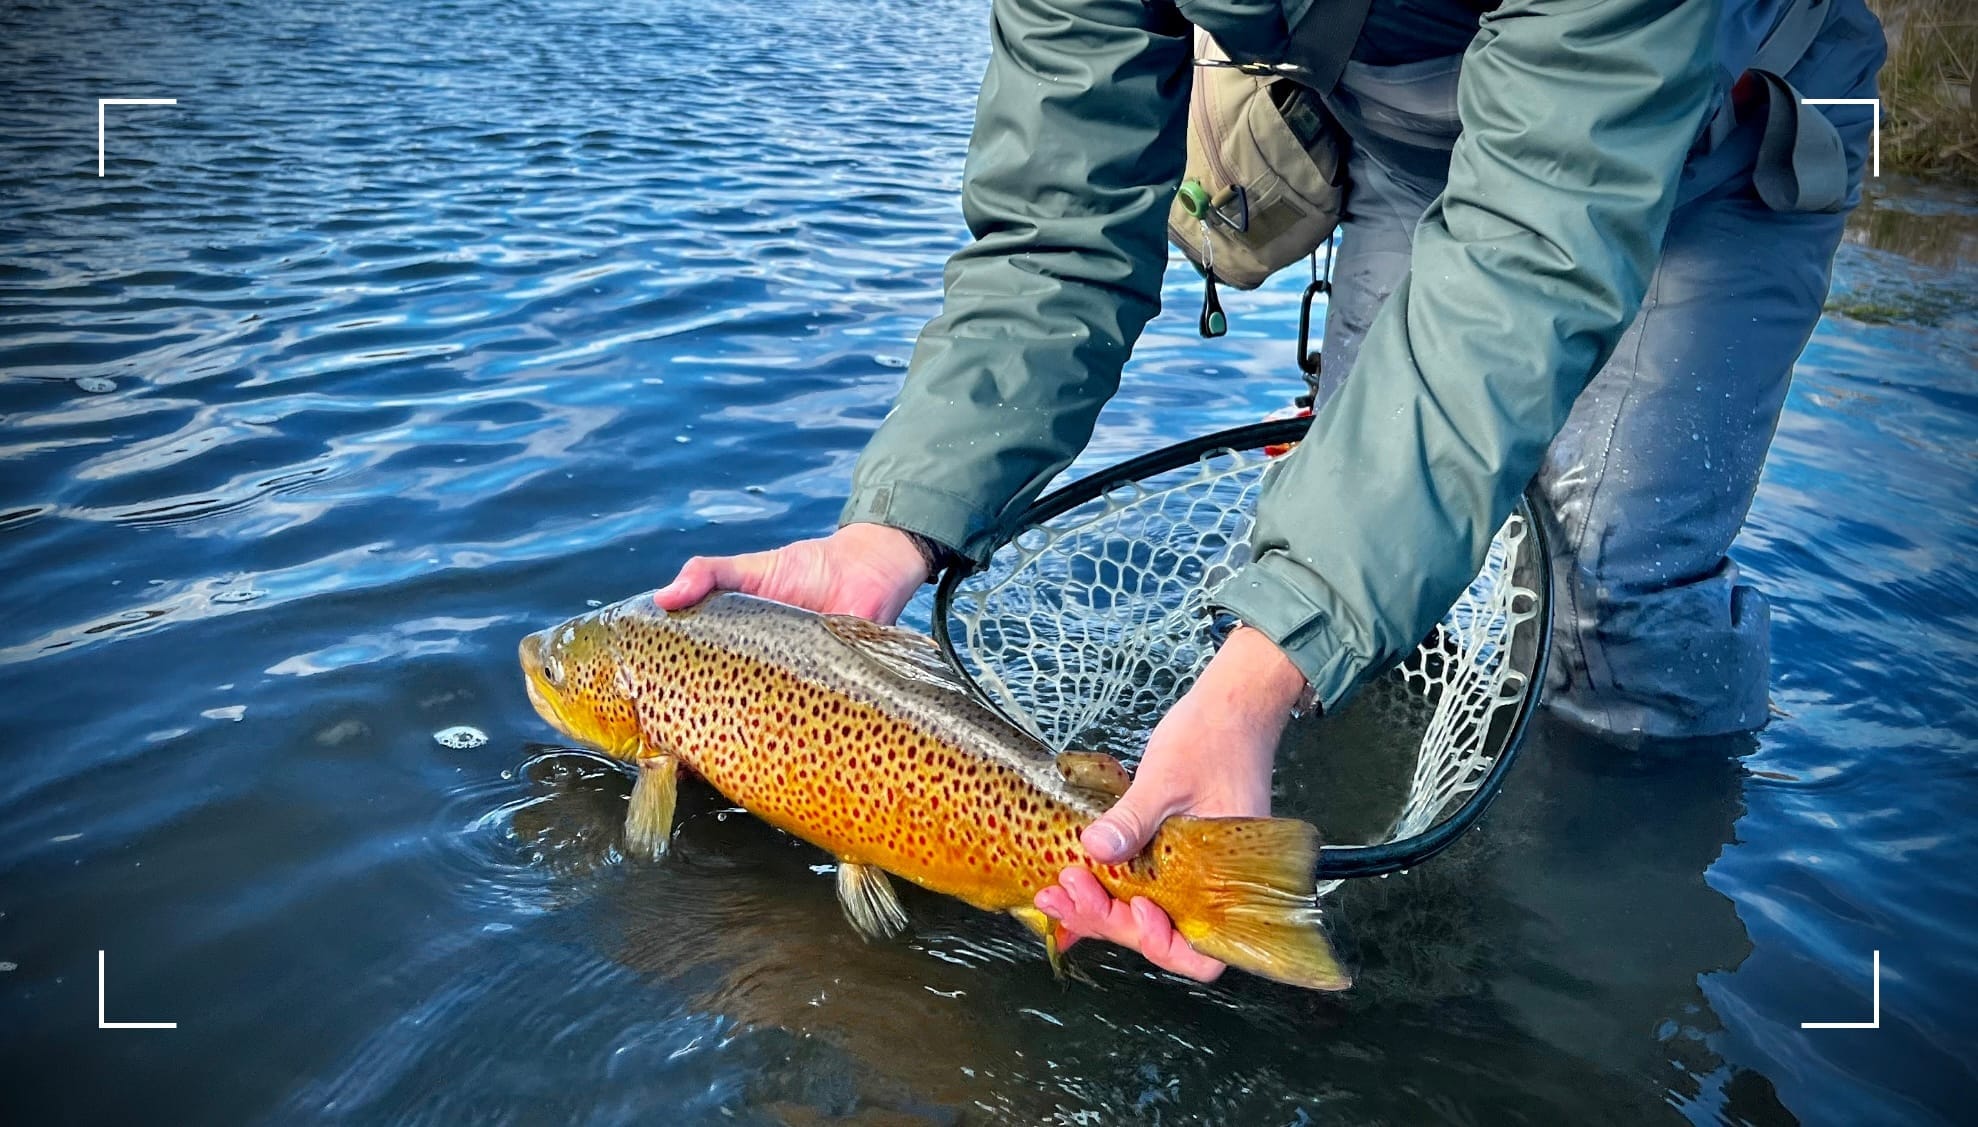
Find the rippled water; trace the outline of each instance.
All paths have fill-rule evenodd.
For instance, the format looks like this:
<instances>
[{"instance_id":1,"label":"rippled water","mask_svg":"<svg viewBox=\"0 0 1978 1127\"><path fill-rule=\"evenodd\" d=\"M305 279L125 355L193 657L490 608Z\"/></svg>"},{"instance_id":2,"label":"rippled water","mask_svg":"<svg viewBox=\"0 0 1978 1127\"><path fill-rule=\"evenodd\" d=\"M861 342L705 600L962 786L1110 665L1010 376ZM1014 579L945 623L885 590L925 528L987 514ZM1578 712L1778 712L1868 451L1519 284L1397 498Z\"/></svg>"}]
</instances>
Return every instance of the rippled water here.
<instances>
[{"instance_id":1,"label":"rippled water","mask_svg":"<svg viewBox=\"0 0 1978 1127\"><path fill-rule=\"evenodd\" d=\"M987 34L982 3L461 2L311 6L208 0L175 5L12 4L0 16L0 571L0 732L0 1102L11 1121L1022 1123L1956 1121L1966 1115L1978 968L1971 815L1978 324L1968 252L1978 198L1897 190L1841 256L1842 290L1892 296L1894 314L1829 318L1805 358L1739 561L1774 594L1779 720L1759 738L1638 763L1543 728L1481 833L1421 871L1342 889L1330 914L1363 979L1345 998L1313 997L1235 978L1209 990L1152 978L1133 960L1080 949L1099 986L1058 986L1015 924L910 892L911 937L866 945L842 924L822 857L690 788L676 856L652 867L617 854L627 780L601 761L553 746L520 693L513 643L527 628L661 582L687 554L762 547L830 527L855 453L884 410L961 230L955 190ZM1093 447L1095 462L1261 415L1290 392L1296 279L1232 301L1233 335L1201 344L1180 275ZM176 107L112 107L103 179L93 153L96 97L178 97ZM1883 963L1880 1030L1801 1030L1799 1022L1866 1020L1875 949ZM1324 749L1302 748L1285 799L1332 784ZM176 1030L98 1030L96 951L107 951L106 1017Z\"/></svg>"}]
</instances>

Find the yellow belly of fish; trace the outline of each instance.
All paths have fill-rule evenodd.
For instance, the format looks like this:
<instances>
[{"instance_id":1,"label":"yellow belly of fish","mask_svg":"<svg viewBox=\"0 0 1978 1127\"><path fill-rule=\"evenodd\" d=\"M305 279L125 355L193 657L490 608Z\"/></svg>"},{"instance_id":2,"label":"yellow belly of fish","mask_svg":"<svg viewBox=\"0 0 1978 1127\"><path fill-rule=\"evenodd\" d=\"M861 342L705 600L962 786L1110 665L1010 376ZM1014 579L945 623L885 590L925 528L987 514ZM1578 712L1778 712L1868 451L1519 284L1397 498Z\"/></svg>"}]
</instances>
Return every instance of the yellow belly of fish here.
<instances>
[{"instance_id":1,"label":"yellow belly of fish","mask_svg":"<svg viewBox=\"0 0 1978 1127\"><path fill-rule=\"evenodd\" d=\"M865 702L759 668L760 679L748 679L759 694L738 709L721 702L691 711L693 722L665 735L664 743L725 796L761 819L853 863L877 866L922 886L992 911L1029 905L1036 891L1054 882L1064 866L1085 860L1077 838L1087 819L1034 787L1014 769L954 748ZM1127 892L1125 867L1105 867L1100 879Z\"/></svg>"}]
</instances>

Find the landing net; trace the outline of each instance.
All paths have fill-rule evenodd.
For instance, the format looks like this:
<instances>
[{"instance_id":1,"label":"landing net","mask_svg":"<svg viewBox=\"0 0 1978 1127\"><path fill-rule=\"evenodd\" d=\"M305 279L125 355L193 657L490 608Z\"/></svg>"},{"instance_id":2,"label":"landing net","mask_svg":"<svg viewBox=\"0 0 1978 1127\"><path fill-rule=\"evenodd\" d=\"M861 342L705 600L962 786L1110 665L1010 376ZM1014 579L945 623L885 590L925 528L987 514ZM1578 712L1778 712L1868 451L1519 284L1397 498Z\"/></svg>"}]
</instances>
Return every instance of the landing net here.
<instances>
[{"instance_id":1,"label":"landing net","mask_svg":"<svg viewBox=\"0 0 1978 1127\"><path fill-rule=\"evenodd\" d=\"M1259 448L1268 425L1223 433L1238 441L1196 452L1218 436L1114 468L1040 501L1021 530L994 554L987 569L945 583L936 604L937 635L991 703L1054 748L1101 748L1135 756L1155 723L1195 681L1225 631L1207 605L1218 585L1247 562L1254 501L1280 461ZM1404 804L1379 842L1402 848L1338 850L1321 871L1345 876L1391 870L1416 861L1449 843L1422 836L1501 772L1491 770L1520 734L1542 657L1545 561L1528 511L1522 504L1496 533L1483 568L1437 627L1408 659L1363 688L1355 707L1377 715L1379 727L1416 744L1413 776Z\"/></svg>"}]
</instances>

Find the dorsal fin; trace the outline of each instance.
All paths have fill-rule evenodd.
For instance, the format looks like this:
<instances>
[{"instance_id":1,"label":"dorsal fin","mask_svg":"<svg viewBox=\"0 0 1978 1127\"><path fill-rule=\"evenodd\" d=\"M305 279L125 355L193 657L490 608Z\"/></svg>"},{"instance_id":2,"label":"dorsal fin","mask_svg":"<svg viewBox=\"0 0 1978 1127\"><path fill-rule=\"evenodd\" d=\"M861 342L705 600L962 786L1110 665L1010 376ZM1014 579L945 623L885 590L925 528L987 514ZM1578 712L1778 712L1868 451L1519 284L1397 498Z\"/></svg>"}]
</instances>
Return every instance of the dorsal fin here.
<instances>
[{"instance_id":1,"label":"dorsal fin","mask_svg":"<svg viewBox=\"0 0 1978 1127\"><path fill-rule=\"evenodd\" d=\"M935 685L966 694L970 691L931 638L908 629L885 626L852 615L821 615L826 631L860 655L881 665L900 676L922 683Z\"/></svg>"},{"instance_id":2,"label":"dorsal fin","mask_svg":"<svg viewBox=\"0 0 1978 1127\"><path fill-rule=\"evenodd\" d=\"M1098 752L1066 751L1057 756L1056 763L1060 772L1071 786L1094 796L1109 806L1123 796L1132 780L1122 763L1111 755Z\"/></svg>"}]
</instances>

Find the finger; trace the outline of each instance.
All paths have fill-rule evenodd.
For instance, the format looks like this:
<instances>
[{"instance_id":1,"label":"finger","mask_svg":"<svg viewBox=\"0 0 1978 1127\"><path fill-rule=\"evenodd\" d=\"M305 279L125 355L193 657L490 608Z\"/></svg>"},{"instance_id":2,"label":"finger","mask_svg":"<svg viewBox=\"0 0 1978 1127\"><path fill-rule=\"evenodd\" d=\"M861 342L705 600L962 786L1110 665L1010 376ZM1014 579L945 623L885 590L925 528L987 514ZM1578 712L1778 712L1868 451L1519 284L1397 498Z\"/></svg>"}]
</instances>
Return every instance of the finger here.
<instances>
[{"instance_id":1,"label":"finger","mask_svg":"<svg viewBox=\"0 0 1978 1127\"><path fill-rule=\"evenodd\" d=\"M1097 938L1134 950L1139 949L1138 927L1126 902L1113 899L1090 872L1081 868L1068 868L1060 874L1060 883L1053 894L1053 901L1066 904L1068 909L1062 925L1082 937Z\"/></svg>"},{"instance_id":2,"label":"finger","mask_svg":"<svg viewBox=\"0 0 1978 1127\"><path fill-rule=\"evenodd\" d=\"M749 555L729 557L694 557L689 559L670 583L655 593L655 601L662 609L677 610L694 605L716 590L732 590L754 594L769 569L768 553L754 553Z\"/></svg>"},{"instance_id":3,"label":"finger","mask_svg":"<svg viewBox=\"0 0 1978 1127\"><path fill-rule=\"evenodd\" d=\"M1112 899L1093 874L1083 867L1074 866L1065 868L1060 875L1060 886L1071 900L1074 912L1081 916L1093 918L1105 918L1110 912Z\"/></svg>"},{"instance_id":4,"label":"finger","mask_svg":"<svg viewBox=\"0 0 1978 1127\"><path fill-rule=\"evenodd\" d=\"M1065 924L1065 919L1075 913L1070 898L1060 885L1051 885L1039 891L1033 898L1033 906L1057 923L1057 945L1061 952L1086 937Z\"/></svg>"},{"instance_id":5,"label":"finger","mask_svg":"<svg viewBox=\"0 0 1978 1127\"><path fill-rule=\"evenodd\" d=\"M1061 921L1071 913L1071 904L1068 896L1059 885L1050 885L1037 892L1033 899L1034 906L1052 919Z\"/></svg>"},{"instance_id":6,"label":"finger","mask_svg":"<svg viewBox=\"0 0 1978 1127\"><path fill-rule=\"evenodd\" d=\"M1158 792L1155 783L1136 778L1118 802L1086 828L1081 835L1081 843L1089 855L1099 864L1117 864L1131 859L1144 848L1164 819L1184 805L1172 795Z\"/></svg>"},{"instance_id":7,"label":"finger","mask_svg":"<svg viewBox=\"0 0 1978 1127\"><path fill-rule=\"evenodd\" d=\"M1060 883L1040 892L1038 899L1052 906L1046 913L1059 921L1062 926L1083 936L1110 938L1112 902L1084 870L1065 869L1060 876ZM1080 883L1074 872L1085 878L1086 883Z\"/></svg>"},{"instance_id":8,"label":"finger","mask_svg":"<svg viewBox=\"0 0 1978 1127\"><path fill-rule=\"evenodd\" d=\"M1180 934L1173 929L1171 921L1164 911L1145 897L1135 897L1129 907L1139 935L1139 949L1145 958L1163 969L1203 982L1213 981L1226 969L1226 965L1193 949Z\"/></svg>"},{"instance_id":9,"label":"finger","mask_svg":"<svg viewBox=\"0 0 1978 1127\"><path fill-rule=\"evenodd\" d=\"M654 599L658 606L667 611L682 609L698 602L714 589L713 570L702 556L689 559L669 583L655 592Z\"/></svg>"},{"instance_id":10,"label":"finger","mask_svg":"<svg viewBox=\"0 0 1978 1127\"><path fill-rule=\"evenodd\" d=\"M1060 884L1038 893L1039 908L1049 902L1053 911L1060 910L1060 950L1085 937L1098 938L1138 952L1159 968L1200 981L1214 981L1225 969L1225 964L1195 951L1173 927L1165 912L1143 896L1128 902L1112 899L1089 871L1074 866L1060 873Z\"/></svg>"}]
</instances>

